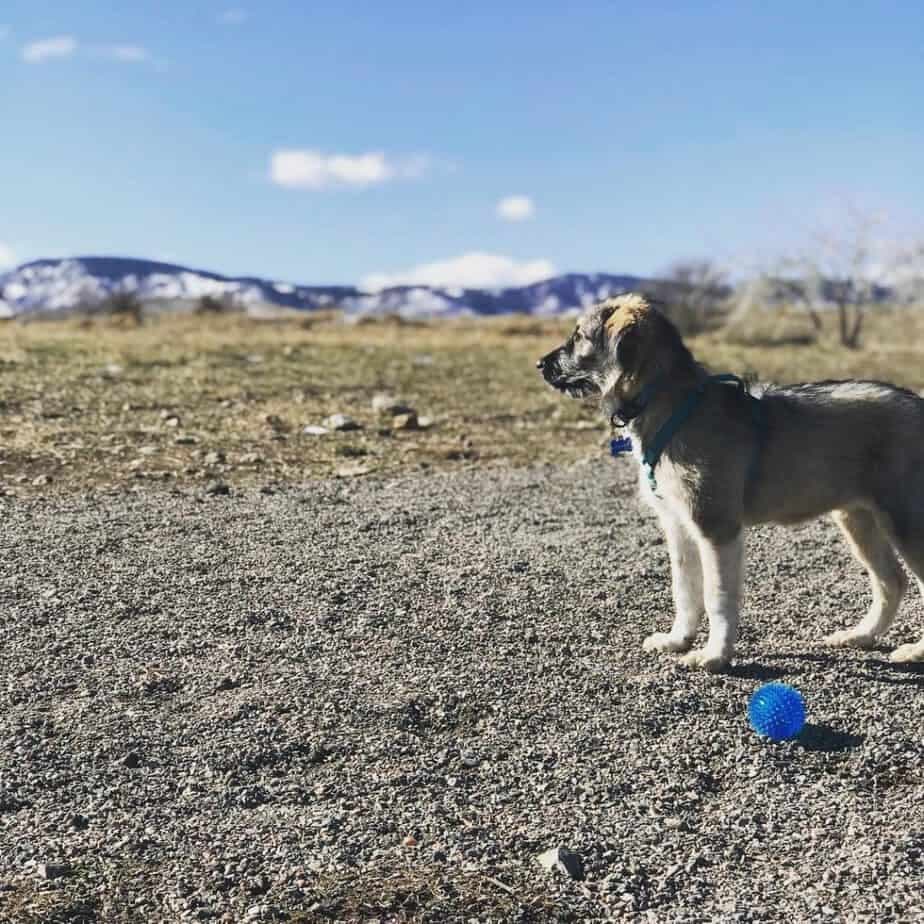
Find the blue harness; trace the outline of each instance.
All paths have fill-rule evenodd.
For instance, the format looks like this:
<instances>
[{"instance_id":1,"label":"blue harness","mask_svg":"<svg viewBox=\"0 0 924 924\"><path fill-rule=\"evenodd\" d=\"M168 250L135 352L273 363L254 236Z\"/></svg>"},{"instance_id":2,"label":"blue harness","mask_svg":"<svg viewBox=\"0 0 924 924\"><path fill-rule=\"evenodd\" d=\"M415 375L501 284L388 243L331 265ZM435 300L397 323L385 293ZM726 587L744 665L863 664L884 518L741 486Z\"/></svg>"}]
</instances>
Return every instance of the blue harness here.
<instances>
[{"instance_id":1,"label":"blue harness","mask_svg":"<svg viewBox=\"0 0 924 924\"><path fill-rule=\"evenodd\" d=\"M655 469L662 454L673 438L693 414L703 398L706 386L711 383L734 383L749 400L753 422L757 433L757 441L748 472L748 483L752 482L756 476L759 463L760 452L766 433L766 419L764 406L759 399L751 395L745 382L733 374L710 375L687 394L683 401L659 429L651 443L642 455L642 466L646 473L653 493L657 491ZM632 440L626 437L612 439L610 445L611 454L615 457L632 450ZM647 405L656 389L656 383L650 383L642 391L639 414Z\"/></svg>"}]
</instances>

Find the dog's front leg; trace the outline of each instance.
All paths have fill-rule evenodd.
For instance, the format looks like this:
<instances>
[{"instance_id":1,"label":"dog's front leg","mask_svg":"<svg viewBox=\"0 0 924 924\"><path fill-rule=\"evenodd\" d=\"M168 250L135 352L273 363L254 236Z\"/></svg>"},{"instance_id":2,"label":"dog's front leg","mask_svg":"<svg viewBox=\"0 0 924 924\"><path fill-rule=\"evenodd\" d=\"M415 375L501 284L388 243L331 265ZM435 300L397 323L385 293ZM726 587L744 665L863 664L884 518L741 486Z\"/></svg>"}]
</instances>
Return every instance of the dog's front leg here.
<instances>
[{"instance_id":1,"label":"dog's front leg","mask_svg":"<svg viewBox=\"0 0 924 924\"><path fill-rule=\"evenodd\" d=\"M660 517L668 548L671 566L672 588L675 616L670 632L656 632L648 636L642 644L645 651L677 653L689 651L698 630L704 610L702 570L699 551L692 537L679 520L663 512Z\"/></svg>"},{"instance_id":2,"label":"dog's front leg","mask_svg":"<svg viewBox=\"0 0 924 924\"><path fill-rule=\"evenodd\" d=\"M743 535L740 531L735 538L719 543L702 536L698 543L704 583L704 601L709 624L709 633L707 643L703 648L692 651L681 659L686 666L714 671L720 670L728 664L732 657L737 636L738 613L743 573Z\"/></svg>"}]
</instances>

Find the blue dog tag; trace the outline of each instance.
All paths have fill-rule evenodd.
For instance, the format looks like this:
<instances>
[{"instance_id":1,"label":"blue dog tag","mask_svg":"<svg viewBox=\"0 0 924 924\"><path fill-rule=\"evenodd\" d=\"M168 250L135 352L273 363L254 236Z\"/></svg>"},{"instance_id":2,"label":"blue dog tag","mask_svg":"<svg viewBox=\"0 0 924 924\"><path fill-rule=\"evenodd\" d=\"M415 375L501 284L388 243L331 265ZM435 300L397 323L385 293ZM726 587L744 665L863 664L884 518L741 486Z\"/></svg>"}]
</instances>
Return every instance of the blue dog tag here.
<instances>
[{"instance_id":1,"label":"blue dog tag","mask_svg":"<svg viewBox=\"0 0 924 924\"><path fill-rule=\"evenodd\" d=\"M610 441L610 452L613 457L617 457L632 450L632 442L630 437L621 437L619 438L615 438Z\"/></svg>"}]
</instances>

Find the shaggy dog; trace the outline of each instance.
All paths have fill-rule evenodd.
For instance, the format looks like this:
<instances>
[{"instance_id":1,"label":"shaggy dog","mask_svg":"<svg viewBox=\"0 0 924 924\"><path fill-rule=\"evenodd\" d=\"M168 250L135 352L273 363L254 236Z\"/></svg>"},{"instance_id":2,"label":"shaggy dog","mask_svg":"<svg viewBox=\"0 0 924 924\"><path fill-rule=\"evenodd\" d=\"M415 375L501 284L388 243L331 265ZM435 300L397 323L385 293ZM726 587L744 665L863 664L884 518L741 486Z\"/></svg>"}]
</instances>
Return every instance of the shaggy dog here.
<instances>
[{"instance_id":1,"label":"shaggy dog","mask_svg":"<svg viewBox=\"0 0 924 924\"><path fill-rule=\"evenodd\" d=\"M871 580L873 601L859 625L827 636L829 646L873 647L891 626L908 581L896 553L900 554L924 591L924 401L912 392L879 382L849 381L766 387L754 393L732 376L710 376L695 360L670 321L639 294L605 299L585 312L567 342L536 363L549 385L574 397L599 396L608 420L627 427L640 468L641 493L660 519L669 549L675 617L671 630L647 636L644 650L682 654L685 666L721 670L734 655L742 577L745 527L764 522L791 524L831 512ZM924 639L893 650L892 661L924 661ZM708 639L704 647L690 651L704 612L708 618Z\"/></svg>"}]
</instances>

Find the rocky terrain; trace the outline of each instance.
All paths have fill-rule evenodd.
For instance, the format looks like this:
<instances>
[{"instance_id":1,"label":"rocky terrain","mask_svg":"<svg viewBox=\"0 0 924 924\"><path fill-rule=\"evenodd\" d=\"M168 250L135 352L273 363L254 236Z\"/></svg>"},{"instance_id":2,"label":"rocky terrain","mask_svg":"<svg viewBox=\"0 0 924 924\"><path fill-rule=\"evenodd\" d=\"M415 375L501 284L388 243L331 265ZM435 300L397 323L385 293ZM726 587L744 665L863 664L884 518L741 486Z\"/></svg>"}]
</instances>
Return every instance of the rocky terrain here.
<instances>
[{"instance_id":1,"label":"rocky terrain","mask_svg":"<svg viewBox=\"0 0 924 924\"><path fill-rule=\"evenodd\" d=\"M866 605L866 581L830 523L754 531L740 657L727 675L692 674L640 650L643 636L670 620L667 555L656 526L634 497L630 465L600 456L582 464L339 481L209 494L193 487L140 486L0 500L0 619L0 920L21 922L418 920L909 921L922 919L921 864L924 851L922 673L888 664L885 652L830 652L818 644L823 633L856 620ZM753 734L746 721L747 698L763 682L777 678L798 686L808 703L809 725L796 741L773 745ZM923 608L916 595L908 600L889 641L920 634Z\"/></svg>"}]
</instances>

